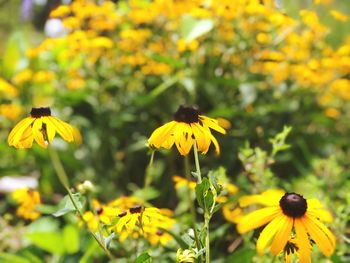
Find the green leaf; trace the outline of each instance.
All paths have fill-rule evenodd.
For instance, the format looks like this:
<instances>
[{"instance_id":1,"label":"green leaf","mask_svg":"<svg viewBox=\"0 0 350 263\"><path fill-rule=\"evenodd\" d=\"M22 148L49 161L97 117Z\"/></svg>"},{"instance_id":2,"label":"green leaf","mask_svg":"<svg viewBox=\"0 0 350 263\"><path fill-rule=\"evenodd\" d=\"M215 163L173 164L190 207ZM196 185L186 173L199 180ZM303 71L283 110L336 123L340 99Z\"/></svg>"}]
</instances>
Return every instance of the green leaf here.
<instances>
[{"instance_id":1,"label":"green leaf","mask_svg":"<svg viewBox=\"0 0 350 263\"><path fill-rule=\"evenodd\" d=\"M235 252L225 259L227 260L223 261L226 263L235 262L252 262L252 258L256 255L256 251L252 249L247 248L245 249L241 249L236 252ZM239 261L236 260L239 259Z\"/></svg>"},{"instance_id":2,"label":"green leaf","mask_svg":"<svg viewBox=\"0 0 350 263\"><path fill-rule=\"evenodd\" d=\"M64 241L61 233L59 232L38 232L34 233L28 233L25 235L33 244L42 249L50 253L55 254L63 254L65 251Z\"/></svg>"},{"instance_id":3,"label":"green leaf","mask_svg":"<svg viewBox=\"0 0 350 263\"><path fill-rule=\"evenodd\" d=\"M0 256L0 262L5 263L31 263L30 260L29 260L25 258L17 255L15 255L8 253L2 253L1 251Z\"/></svg>"},{"instance_id":4,"label":"green leaf","mask_svg":"<svg viewBox=\"0 0 350 263\"><path fill-rule=\"evenodd\" d=\"M25 40L23 36L20 32L14 32L16 33L12 34L8 41L4 52L2 64L2 72L6 77L7 78L11 78L15 73L18 69L24 68L27 64L27 60L25 56Z\"/></svg>"},{"instance_id":5,"label":"green leaf","mask_svg":"<svg viewBox=\"0 0 350 263\"><path fill-rule=\"evenodd\" d=\"M79 245L80 241L79 236L79 231L76 226L70 225L66 225L63 230L63 238L65 249L67 253L71 254L75 253L79 251Z\"/></svg>"},{"instance_id":6,"label":"green leaf","mask_svg":"<svg viewBox=\"0 0 350 263\"><path fill-rule=\"evenodd\" d=\"M59 217L68 213L76 210L73 204L68 195L66 195L60 202L58 205L58 209L54 214L53 212L53 216L58 217ZM73 194L73 197L77 204L79 209L82 209L83 206L80 194Z\"/></svg>"},{"instance_id":7,"label":"green leaf","mask_svg":"<svg viewBox=\"0 0 350 263\"><path fill-rule=\"evenodd\" d=\"M152 262L152 259L150 255L146 252L143 253L136 258L135 263L147 263Z\"/></svg>"},{"instance_id":8,"label":"green leaf","mask_svg":"<svg viewBox=\"0 0 350 263\"><path fill-rule=\"evenodd\" d=\"M195 189L196 195L197 200L199 205L204 209L205 209L211 206L213 202L213 194L210 190L210 183L208 179L207 178L203 178L202 182L199 184L197 184Z\"/></svg>"},{"instance_id":9,"label":"green leaf","mask_svg":"<svg viewBox=\"0 0 350 263\"><path fill-rule=\"evenodd\" d=\"M210 19L202 19L200 20L188 15L182 17L180 30L181 30L180 34L183 39L188 42L190 42L195 39L196 39L212 30L214 25L213 21Z\"/></svg>"}]
</instances>

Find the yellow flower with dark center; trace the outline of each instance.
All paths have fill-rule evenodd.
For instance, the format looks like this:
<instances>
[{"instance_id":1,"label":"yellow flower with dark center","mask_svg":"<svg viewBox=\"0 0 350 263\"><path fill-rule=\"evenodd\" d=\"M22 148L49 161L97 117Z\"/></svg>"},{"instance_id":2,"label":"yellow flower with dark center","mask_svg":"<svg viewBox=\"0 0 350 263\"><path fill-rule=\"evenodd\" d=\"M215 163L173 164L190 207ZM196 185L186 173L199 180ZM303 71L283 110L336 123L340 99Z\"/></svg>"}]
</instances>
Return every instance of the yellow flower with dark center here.
<instances>
[{"instance_id":1,"label":"yellow flower with dark center","mask_svg":"<svg viewBox=\"0 0 350 263\"><path fill-rule=\"evenodd\" d=\"M174 116L174 120L165 124L154 131L148 141L149 146L158 149L161 147L169 149L175 144L181 155L187 155L195 142L199 151L206 154L212 141L218 155L220 151L219 145L216 139L211 133L211 129L215 130L225 135L226 131L219 125L217 120L201 115L197 107L180 106Z\"/></svg>"},{"instance_id":2,"label":"yellow flower with dark center","mask_svg":"<svg viewBox=\"0 0 350 263\"><path fill-rule=\"evenodd\" d=\"M41 214L37 211L36 210L36 205L37 205L41 204L41 200L39 192L26 188L22 188L14 191L11 196L19 205L19 206L16 211L16 214L20 217L25 218L23 219L33 220L37 219Z\"/></svg>"},{"instance_id":3,"label":"yellow flower with dark center","mask_svg":"<svg viewBox=\"0 0 350 263\"><path fill-rule=\"evenodd\" d=\"M240 206L243 207L252 204L261 204L267 207L259 209L244 216L239 221L237 227L238 231L242 234L251 230L267 224L261 233L257 241L256 247L259 254L263 254L265 248L271 244L270 249L272 254L277 255L284 249L293 232L298 241L299 251L303 251L303 255L311 254L310 238L314 241L324 255L329 257L334 251L336 242L334 236L331 232L321 221L326 221L330 222L332 218L331 214L323 208L319 201L315 199L306 200L301 195L294 193L283 193L282 191L270 190L259 195L247 196L240 198Z\"/></svg>"},{"instance_id":4,"label":"yellow flower with dark center","mask_svg":"<svg viewBox=\"0 0 350 263\"><path fill-rule=\"evenodd\" d=\"M65 140L69 142L74 142L81 143L81 136L79 132L76 128L61 120L55 117L51 116L51 112L50 108L46 107L41 107L39 108L32 108L31 112L31 116L24 119L19 122L11 131L8 137L8 141L9 145L18 148L31 148L34 139L41 147L46 148L48 144L52 141L56 134L56 132Z\"/></svg>"}]
</instances>

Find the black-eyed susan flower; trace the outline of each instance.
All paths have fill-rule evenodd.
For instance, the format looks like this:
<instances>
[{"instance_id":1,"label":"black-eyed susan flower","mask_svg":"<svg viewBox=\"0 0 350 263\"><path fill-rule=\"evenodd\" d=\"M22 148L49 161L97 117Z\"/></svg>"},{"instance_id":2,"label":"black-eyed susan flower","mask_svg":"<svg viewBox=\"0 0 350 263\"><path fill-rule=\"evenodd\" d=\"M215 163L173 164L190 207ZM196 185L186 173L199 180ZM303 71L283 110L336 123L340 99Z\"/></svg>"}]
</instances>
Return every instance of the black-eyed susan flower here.
<instances>
[{"instance_id":1,"label":"black-eyed susan flower","mask_svg":"<svg viewBox=\"0 0 350 263\"><path fill-rule=\"evenodd\" d=\"M225 135L226 131L219 124L217 120L201 115L200 111L196 107L184 106L180 106L176 113L174 115L174 120L165 124L154 131L148 140L149 146L158 149L161 147L169 149L175 144L181 155L187 155L191 149L194 143L196 143L199 152L206 153L212 141L214 145L217 153L219 154L220 148L216 138L211 134L211 129L215 130Z\"/></svg>"},{"instance_id":2,"label":"black-eyed susan flower","mask_svg":"<svg viewBox=\"0 0 350 263\"><path fill-rule=\"evenodd\" d=\"M79 132L76 128L61 120L55 117L51 116L51 112L50 108L46 107L42 107L38 108L32 108L31 112L31 116L24 119L19 122L11 131L8 137L8 141L9 145L18 148L28 148L32 147L33 139L42 147L46 148L56 135L56 131L65 141L71 142L76 141L74 142L81 143L81 136Z\"/></svg>"},{"instance_id":3,"label":"black-eyed susan flower","mask_svg":"<svg viewBox=\"0 0 350 263\"><path fill-rule=\"evenodd\" d=\"M332 215L326 210L325 210L319 201L315 199L306 200L303 196L296 193L287 193L277 190L269 190L259 195L245 196L240 199L240 206L243 207L253 204L260 204L266 207L254 211L242 217L237 224L237 229L241 234L267 224L267 225L260 234L256 246L259 254L263 254L264 250L269 246L272 254L277 255L282 252L293 233L298 241L298 251L303 251L304 256L308 254L311 238L319 248L322 253L326 256L330 256L334 251L336 242L334 236L331 232L321 221L332 222Z\"/></svg>"},{"instance_id":4,"label":"black-eyed susan flower","mask_svg":"<svg viewBox=\"0 0 350 263\"><path fill-rule=\"evenodd\" d=\"M37 219L41 214L36 210L36 206L40 204L41 204L41 200L39 192L31 189L25 188L21 188L16 190L11 194L11 196L19 205L16 211L16 214L20 217L25 218L23 219L33 220Z\"/></svg>"}]
</instances>

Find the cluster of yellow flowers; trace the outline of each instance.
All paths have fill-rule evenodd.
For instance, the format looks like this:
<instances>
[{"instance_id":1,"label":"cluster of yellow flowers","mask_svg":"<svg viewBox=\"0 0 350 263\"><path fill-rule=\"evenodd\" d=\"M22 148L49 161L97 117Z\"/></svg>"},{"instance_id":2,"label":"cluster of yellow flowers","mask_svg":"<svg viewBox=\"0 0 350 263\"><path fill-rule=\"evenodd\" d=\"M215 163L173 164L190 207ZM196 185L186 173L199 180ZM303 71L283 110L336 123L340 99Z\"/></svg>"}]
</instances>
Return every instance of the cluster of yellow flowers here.
<instances>
[{"instance_id":1,"label":"cluster of yellow flowers","mask_svg":"<svg viewBox=\"0 0 350 263\"><path fill-rule=\"evenodd\" d=\"M40 204L41 204L41 200L39 192L37 191L26 188L16 189L12 194L12 197L18 204L19 205L17 209L16 213L18 216L28 220L34 220L38 218L41 214L36 210L36 206Z\"/></svg>"},{"instance_id":2,"label":"cluster of yellow flowers","mask_svg":"<svg viewBox=\"0 0 350 263\"><path fill-rule=\"evenodd\" d=\"M83 216L83 218L90 230L96 232L100 231L109 234L113 232L117 234L120 242L122 242L129 237L136 239L142 237L149 241L153 245L160 244L165 245L174 238L165 231L174 229L175 220L172 217L172 211L168 209L160 209L153 207L145 207L141 199L130 196L123 196L106 204L102 204L96 200L93 201L93 211L86 211Z\"/></svg>"},{"instance_id":3,"label":"cluster of yellow flowers","mask_svg":"<svg viewBox=\"0 0 350 263\"><path fill-rule=\"evenodd\" d=\"M240 71L267 76L268 86L275 86L292 82L297 87L317 88L318 102L327 109L326 114L330 117L338 117L341 100L349 100L349 80L345 77L350 71L350 42L348 38L335 49L325 40L331 29L321 22L316 12L309 10L301 10L298 19L292 18L276 7L275 1L241 0L197 1L173 1L165 0L147 1L133 0L116 4L111 1L102 1L98 5L96 1L80 0L67 5L62 5L51 12L51 17L60 19L67 31L63 37L45 39L38 47L28 50L28 57L36 58L48 51L54 54L54 58L66 72L66 77L62 80L68 89L77 89L85 87L85 74L78 71L79 66L93 65L99 60L108 61L103 65L118 72L141 77L149 75L168 75L180 69L182 65L192 66L206 63L214 56L220 68L235 65L234 70L226 71L225 75L237 76ZM329 16L341 23L347 22L348 17L337 10L329 10ZM21 71L16 78L21 82L29 77ZM329 4L329 2L315 1L315 4ZM189 24L193 24L193 28L188 28Z\"/></svg>"}]
</instances>

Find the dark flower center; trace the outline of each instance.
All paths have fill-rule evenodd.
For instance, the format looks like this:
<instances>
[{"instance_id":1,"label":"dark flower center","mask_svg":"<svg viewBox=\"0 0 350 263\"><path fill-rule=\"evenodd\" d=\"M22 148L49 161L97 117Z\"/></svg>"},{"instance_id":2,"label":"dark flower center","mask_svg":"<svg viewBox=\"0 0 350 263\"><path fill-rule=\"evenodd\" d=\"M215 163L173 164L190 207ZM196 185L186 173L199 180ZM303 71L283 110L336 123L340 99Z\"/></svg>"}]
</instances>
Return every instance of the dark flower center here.
<instances>
[{"instance_id":1,"label":"dark flower center","mask_svg":"<svg viewBox=\"0 0 350 263\"><path fill-rule=\"evenodd\" d=\"M119 214L118 213L118 217L123 217L128 213L124 211Z\"/></svg>"},{"instance_id":2,"label":"dark flower center","mask_svg":"<svg viewBox=\"0 0 350 263\"><path fill-rule=\"evenodd\" d=\"M198 108L194 106L187 106L181 105L177 111L174 115L174 120L178 122L192 123L200 121L199 120L198 115L199 117L200 112Z\"/></svg>"},{"instance_id":3,"label":"dark flower center","mask_svg":"<svg viewBox=\"0 0 350 263\"><path fill-rule=\"evenodd\" d=\"M142 209L143 208L139 205L135 206L129 209L130 213L132 214L136 213L140 213Z\"/></svg>"},{"instance_id":4,"label":"dark flower center","mask_svg":"<svg viewBox=\"0 0 350 263\"><path fill-rule=\"evenodd\" d=\"M103 213L103 208L101 207L99 207L95 209L96 213L99 215Z\"/></svg>"},{"instance_id":5,"label":"dark flower center","mask_svg":"<svg viewBox=\"0 0 350 263\"><path fill-rule=\"evenodd\" d=\"M295 193L286 193L280 200L279 204L284 214L290 217L302 217L305 213L307 210L307 203L303 196Z\"/></svg>"},{"instance_id":6,"label":"dark flower center","mask_svg":"<svg viewBox=\"0 0 350 263\"><path fill-rule=\"evenodd\" d=\"M159 229L158 231L157 229L156 235L161 236L162 236L164 232L163 231Z\"/></svg>"},{"instance_id":7,"label":"dark flower center","mask_svg":"<svg viewBox=\"0 0 350 263\"><path fill-rule=\"evenodd\" d=\"M32 108L30 113L32 118L38 118L44 116L51 116L51 111L49 107L39 107L37 108Z\"/></svg>"}]
</instances>

